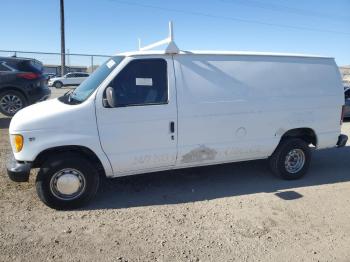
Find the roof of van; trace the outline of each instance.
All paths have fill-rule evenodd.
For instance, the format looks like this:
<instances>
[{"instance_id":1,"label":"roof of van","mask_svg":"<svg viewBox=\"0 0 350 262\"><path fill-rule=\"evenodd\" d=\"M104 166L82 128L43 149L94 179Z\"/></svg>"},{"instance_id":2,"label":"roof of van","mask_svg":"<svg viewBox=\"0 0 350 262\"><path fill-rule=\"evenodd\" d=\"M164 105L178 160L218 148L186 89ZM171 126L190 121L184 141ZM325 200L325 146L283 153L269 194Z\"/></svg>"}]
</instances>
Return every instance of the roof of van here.
<instances>
[{"instance_id":1,"label":"roof of van","mask_svg":"<svg viewBox=\"0 0 350 262\"><path fill-rule=\"evenodd\" d=\"M262 52L240 51L181 51L177 54L184 55L234 55L255 56L269 56L290 57L295 57L316 58L322 58L333 59L333 57L322 56L316 55L301 54L289 53L280 53ZM169 55L163 50L149 50L145 51L137 51L125 52L117 54L118 55L129 56L140 55L138 56L145 55Z\"/></svg>"}]
</instances>

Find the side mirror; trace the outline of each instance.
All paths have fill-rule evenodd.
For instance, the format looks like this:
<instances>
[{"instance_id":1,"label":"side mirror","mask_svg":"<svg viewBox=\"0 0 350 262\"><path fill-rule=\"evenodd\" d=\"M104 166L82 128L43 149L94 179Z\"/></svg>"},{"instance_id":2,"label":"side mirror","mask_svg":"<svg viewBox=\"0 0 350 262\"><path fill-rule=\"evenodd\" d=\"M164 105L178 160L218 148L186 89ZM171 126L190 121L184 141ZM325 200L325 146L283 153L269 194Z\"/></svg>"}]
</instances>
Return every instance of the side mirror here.
<instances>
[{"instance_id":1,"label":"side mirror","mask_svg":"<svg viewBox=\"0 0 350 262\"><path fill-rule=\"evenodd\" d=\"M114 92L112 87L107 87L106 92L106 97L108 106L112 108L116 107L116 102L114 98L114 94L113 94Z\"/></svg>"}]
</instances>

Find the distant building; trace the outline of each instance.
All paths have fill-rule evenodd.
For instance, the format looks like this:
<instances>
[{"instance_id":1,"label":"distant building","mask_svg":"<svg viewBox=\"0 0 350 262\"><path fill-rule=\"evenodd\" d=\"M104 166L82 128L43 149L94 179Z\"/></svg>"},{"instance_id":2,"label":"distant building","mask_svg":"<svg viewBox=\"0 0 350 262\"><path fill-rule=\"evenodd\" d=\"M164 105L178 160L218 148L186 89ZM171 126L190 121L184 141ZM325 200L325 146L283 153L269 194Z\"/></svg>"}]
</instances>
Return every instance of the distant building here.
<instances>
[{"instance_id":1,"label":"distant building","mask_svg":"<svg viewBox=\"0 0 350 262\"><path fill-rule=\"evenodd\" d=\"M350 66L344 66L340 67L340 70L342 74L343 80L344 87L345 86L346 86L350 87Z\"/></svg>"}]
</instances>

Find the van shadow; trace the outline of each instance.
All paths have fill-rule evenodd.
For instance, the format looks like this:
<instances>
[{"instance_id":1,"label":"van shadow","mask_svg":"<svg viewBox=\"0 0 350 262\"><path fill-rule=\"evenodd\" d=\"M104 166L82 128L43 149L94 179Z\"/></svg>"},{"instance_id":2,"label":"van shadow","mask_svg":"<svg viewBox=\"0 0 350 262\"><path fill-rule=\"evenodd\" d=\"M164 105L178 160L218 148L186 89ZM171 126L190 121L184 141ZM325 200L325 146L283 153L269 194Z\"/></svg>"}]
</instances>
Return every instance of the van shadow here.
<instances>
[{"instance_id":1,"label":"van shadow","mask_svg":"<svg viewBox=\"0 0 350 262\"><path fill-rule=\"evenodd\" d=\"M90 210L99 209L116 209L132 207L186 203L243 195L266 192L267 193L275 193L276 197L286 200L290 200L297 199L303 196L292 190L288 192L280 193L278 191L318 185L330 184L350 181L350 163L349 159L350 151L350 147L329 149L314 152L310 169L307 175L303 178L299 180L289 181L282 180L272 175L265 160L261 160L229 164L153 173L142 175L125 177L113 179L105 179L102 183L96 198L86 209Z\"/></svg>"}]
</instances>

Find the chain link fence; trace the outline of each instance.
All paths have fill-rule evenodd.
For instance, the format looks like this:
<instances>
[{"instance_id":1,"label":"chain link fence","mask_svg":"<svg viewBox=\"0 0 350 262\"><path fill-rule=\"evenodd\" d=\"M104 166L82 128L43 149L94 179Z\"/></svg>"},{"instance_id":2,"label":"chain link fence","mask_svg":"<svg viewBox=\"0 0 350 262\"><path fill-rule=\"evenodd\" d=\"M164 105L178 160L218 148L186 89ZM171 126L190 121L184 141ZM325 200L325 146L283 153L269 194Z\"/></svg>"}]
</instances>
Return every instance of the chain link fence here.
<instances>
[{"instance_id":1,"label":"chain link fence","mask_svg":"<svg viewBox=\"0 0 350 262\"><path fill-rule=\"evenodd\" d=\"M18 51L16 50L0 50L0 57L13 57L32 58L37 60L43 63L44 67L44 73L49 74L53 74L59 76L61 73L61 53L41 52ZM100 65L110 57L109 55L87 54L75 54L67 52L65 55L66 64L65 69L65 73L72 72L84 72L91 73Z\"/></svg>"}]
</instances>

